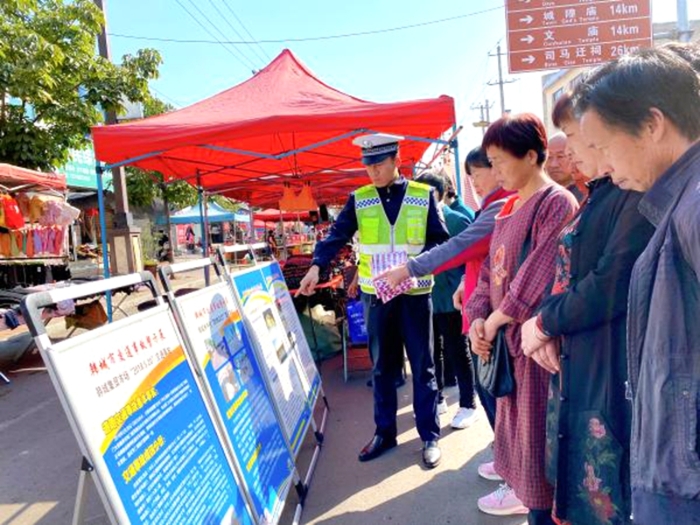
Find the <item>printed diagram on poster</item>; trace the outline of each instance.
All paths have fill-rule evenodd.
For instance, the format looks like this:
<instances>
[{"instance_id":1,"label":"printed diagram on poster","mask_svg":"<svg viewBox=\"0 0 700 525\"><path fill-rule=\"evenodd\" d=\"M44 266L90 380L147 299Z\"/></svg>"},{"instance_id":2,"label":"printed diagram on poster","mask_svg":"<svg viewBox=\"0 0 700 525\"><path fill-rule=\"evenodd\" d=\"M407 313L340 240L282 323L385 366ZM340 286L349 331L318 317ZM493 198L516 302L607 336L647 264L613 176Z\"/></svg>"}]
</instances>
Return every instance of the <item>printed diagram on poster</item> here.
<instances>
[{"instance_id":1,"label":"printed diagram on poster","mask_svg":"<svg viewBox=\"0 0 700 525\"><path fill-rule=\"evenodd\" d=\"M189 364L172 314L166 305L159 305L150 310L53 345L47 352L49 362L80 435L80 440L119 523L163 523L187 525L194 523L211 523L231 525L250 525L254 523Z\"/></svg>"},{"instance_id":2,"label":"printed diagram on poster","mask_svg":"<svg viewBox=\"0 0 700 525\"><path fill-rule=\"evenodd\" d=\"M176 307L180 313L195 360L206 383L207 388L235 456L256 512L262 524L277 523L290 487L294 465L265 386L252 344L229 285L225 283L219 283L175 299ZM273 323L274 319L268 316L265 323Z\"/></svg>"},{"instance_id":3,"label":"printed diagram on poster","mask_svg":"<svg viewBox=\"0 0 700 525\"><path fill-rule=\"evenodd\" d=\"M271 262L258 266L268 290L274 298L281 317L283 326L286 327L288 337L292 348L292 352L296 353L306 375L307 382L310 386L309 403L313 408L320 391L321 379L316 366L293 301L280 267L277 262Z\"/></svg>"},{"instance_id":4,"label":"printed diagram on poster","mask_svg":"<svg viewBox=\"0 0 700 525\"><path fill-rule=\"evenodd\" d=\"M294 351L287 330L283 322L274 297L267 288L261 272L255 267L244 271L232 274L232 278L251 331L251 335L257 343L262 361L263 371L267 376L287 437L296 456L298 452L310 422L312 407L308 401L311 389L298 354Z\"/></svg>"},{"instance_id":5,"label":"printed diagram on poster","mask_svg":"<svg viewBox=\"0 0 700 525\"><path fill-rule=\"evenodd\" d=\"M539 70L594 66L614 59L636 49L652 46L651 0L507 0L506 7L509 67L511 73Z\"/></svg>"}]
</instances>

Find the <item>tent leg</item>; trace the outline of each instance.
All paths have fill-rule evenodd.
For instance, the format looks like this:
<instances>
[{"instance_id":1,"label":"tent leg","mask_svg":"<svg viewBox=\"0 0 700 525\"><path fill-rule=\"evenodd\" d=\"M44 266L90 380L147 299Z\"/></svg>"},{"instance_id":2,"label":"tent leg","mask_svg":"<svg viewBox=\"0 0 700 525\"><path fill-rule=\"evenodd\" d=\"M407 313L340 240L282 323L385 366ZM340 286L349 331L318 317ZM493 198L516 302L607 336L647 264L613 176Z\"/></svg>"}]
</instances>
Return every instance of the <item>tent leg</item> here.
<instances>
[{"instance_id":1,"label":"tent leg","mask_svg":"<svg viewBox=\"0 0 700 525\"><path fill-rule=\"evenodd\" d=\"M455 178L456 192L458 196L462 196L461 171L459 156L459 151L458 140L456 136L453 141L455 164ZM456 125L453 125L453 132L457 133L456 132Z\"/></svg>"},{"instance_id":2,"label":"tent leg","mask_svg":"<svg viewBox=\"0 0 700 525\"><path fill-rule=\"evenodd\" d=\"M199 201L200 221L200 226L202 249L203 253L202 254L204 258L208 257L208 244L207 240L208 234L208 224L206 224L205 217L206 219L204 208L205 205L204 200L205 198L204 191L201 185L201 179L199 173L197 173L197 188ZM209 287L210 281L209 267L208 266L204 269L205 281L205 285Z\"/></svg>"},{"instance_id":3,"label":"tent leg","mask_svg":"<svg viewBox=\"0 0 700 525\"><path fill-rule=\"evenodd\" d=\"M99 163L96 167L97 189L101 239L103 262L103 277L107 280L110 276L109 258L107 237L106 214L105 207L103 181L103 170ZM112 296L110 291L105 294L108 319L111 324L113 314L112 303Z\"/></svg>"}]
</instances>

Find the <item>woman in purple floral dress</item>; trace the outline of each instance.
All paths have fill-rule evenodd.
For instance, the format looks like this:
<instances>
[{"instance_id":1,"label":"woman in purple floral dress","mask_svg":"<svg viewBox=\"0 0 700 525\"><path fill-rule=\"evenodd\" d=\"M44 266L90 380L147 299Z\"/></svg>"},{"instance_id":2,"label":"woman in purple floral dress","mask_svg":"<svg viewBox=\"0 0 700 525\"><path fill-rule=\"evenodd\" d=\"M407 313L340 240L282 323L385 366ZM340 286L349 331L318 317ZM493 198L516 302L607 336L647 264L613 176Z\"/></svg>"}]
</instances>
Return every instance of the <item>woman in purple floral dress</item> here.
<instances>
[{"instance_id":1,"label":"woman in purple floral dress","mask_svg":"<svg viewBox=\"0 0 700 525\"><path fill-rule=\"evenodd\" d=\"M506 204L497 218L488 256L483 265L478 285L466 306L465 312L471 322L469 338L474 352L487 360L499 327L506 326L506 338L512 359L516 386L510 395L498 398L494 446L494 468L507 484L479 500L479 509L493 516L527 512L530 525L552 524L551 513L554 490L545 477L545 420L549 374L534 361L525 357L521 349L520 326L537 311L553 279L558 234L577 209L577 201L573 195L550 179L543 168L547 155L547 136L542 122L533 114L503 117L490 126L483 140L483 145L503 188L517 192ZM529 250L523 254L523 249L529 237Z\"/></svg>"},{"instance_id":2,"label":"woman in purple floral dress","mask_svg":"<svg viewBox=\"0 0 700 525\"><path fill-rule=\"evenodd\" d=\"M590 178L588 199L574 219L564 228L559 237L556 267L556 277L551 296L545 300L538 314L522 326L522 350L552 372L547 418L547 477L555 487L555 517L568 525L625 525L630 523L631 501L629 468L631 405L625 398L625 383L627 376L626 341L626 322L628 289L633 265L649 241L654 229L637 209L642 194L618 189L607 174L598 172L598 154L583 141L570 96L564 93L556 104L553 114L553 122L567 134L568 146L580 171ZM541 348L551 340L558 341L550 357Z\"/></svg>"}]
</instances>

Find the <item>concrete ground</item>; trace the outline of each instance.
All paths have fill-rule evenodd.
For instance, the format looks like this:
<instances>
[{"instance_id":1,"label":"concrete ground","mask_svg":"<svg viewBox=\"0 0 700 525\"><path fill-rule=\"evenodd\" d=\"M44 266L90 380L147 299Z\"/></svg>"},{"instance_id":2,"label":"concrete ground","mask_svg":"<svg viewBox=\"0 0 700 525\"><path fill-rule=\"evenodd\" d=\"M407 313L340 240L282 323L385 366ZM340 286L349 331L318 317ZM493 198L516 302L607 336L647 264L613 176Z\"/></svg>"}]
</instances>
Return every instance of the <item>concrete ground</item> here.
<instances>
[{"instance_id":1,"label":"concrete ground","mask_svg":"<svg viewBox=\"0 0 700 525\"><path fill-rule=\"evenodd\" d=\"M343 381L342 360L337 357L324 363L321 368L325 392L331 408L322 451L302 516L302 523L309 525L372 525L386 523L401 525L455 524L470 525L524 525L525 516L507 518L486 516L476 509L477 498L497 488L497 483L481 480L475 471L480 463L491 459L490 442L493 436L484 417L470 429L454 431L449 428L450 419L457 408L456 394L449 397L450 412L442 417L443 436L440 442L443 452L442 465L428 471L421 465L421 447L412 416L410 384L399 390L399 447L370 463L358 463L356 454L373 433L371 389L366 387L367 372L360 370L353 373L347 384ZM24 356L18 363L0 363L0 370L9 371L10 384L0 384L0 525L61 525L70 523L78 480L81 455L67 420L39 354ZM108 522L94 486L88 484L85 524L102 525ZM299 457L299 467L303 474L308 466L314 442L309 437ZM291 523L297 496L292 493L280 523ZM128 313L148 295L144 293L131 296L123 306ZM187 286L202 285L198 277L188 277L181 282ZM56 320L53 334L60 337L62 321Z\"/></svg>"}]
</instances>

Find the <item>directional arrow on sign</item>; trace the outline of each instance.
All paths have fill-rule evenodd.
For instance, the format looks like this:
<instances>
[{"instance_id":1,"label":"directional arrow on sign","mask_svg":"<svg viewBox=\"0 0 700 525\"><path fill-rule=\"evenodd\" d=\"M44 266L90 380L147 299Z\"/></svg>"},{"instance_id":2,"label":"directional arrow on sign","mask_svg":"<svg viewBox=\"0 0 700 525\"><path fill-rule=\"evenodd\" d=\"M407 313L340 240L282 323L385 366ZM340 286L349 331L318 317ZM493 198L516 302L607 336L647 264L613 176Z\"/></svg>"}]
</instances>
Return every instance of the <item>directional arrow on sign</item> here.
<instances>
[{"instance_id":1,"label":"directional arrow on sign","mask_svg":"<svg viewBox=\"0 0 700 525\"><path fill-rule=\"evenodd\" d=\"M522 42L525 42L529 44L532 44L535 40L535 39L532 35L528 34L526 37L520 38L521 43Z\"/></svg>"},{"instance_id":2,"label":"directional arrow on sign","mask_svg":"<svg viewBox=\"0 0 700 525\"><path fill-rule=\"evenodd\" d=\"M526 63L530 65L534 63L535 61L536 60L534 56L530 55L526 56L528 57L523 57L522 56L521 61Z\"/></svg>"},{"instance_id":3,"label":"directional arrow on sign","mask_svg":"<svg viewBox=\"0 0 700 525\"><path fill-rule=\"evenodd\" d=\"M520 19L520 22L523 22L529 25L530 24L534 21L534 18L530 15L528 15Z\"/></svg>"},{"instance_id":4,"label":"directional arrow on sign","mask_svg":"<svg viewBox=\"0 0 700 525\"><path fill-rule=\"evenodd\" d=\"M530 0L519 0L520 3L522 3L528 4L532 1Z\"/></svg>"}]
</instances>

